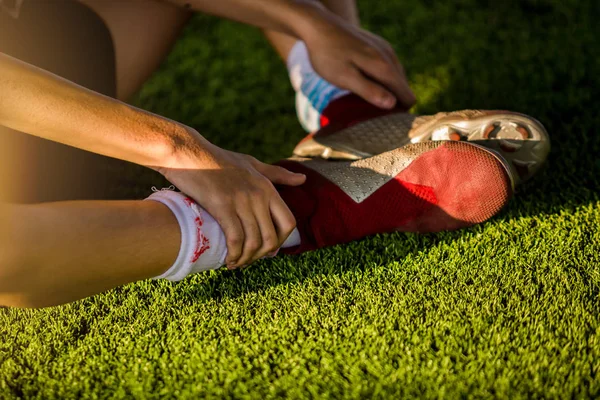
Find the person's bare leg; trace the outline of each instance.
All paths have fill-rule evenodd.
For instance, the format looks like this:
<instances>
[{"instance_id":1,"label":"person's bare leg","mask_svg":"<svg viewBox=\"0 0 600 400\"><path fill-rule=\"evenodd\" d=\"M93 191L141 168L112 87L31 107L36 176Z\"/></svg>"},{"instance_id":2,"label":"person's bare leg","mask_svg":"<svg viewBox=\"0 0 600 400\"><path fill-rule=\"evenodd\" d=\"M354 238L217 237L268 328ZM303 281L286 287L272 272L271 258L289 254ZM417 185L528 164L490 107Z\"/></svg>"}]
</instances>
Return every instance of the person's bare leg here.
<instances>
[{"instance_id":1,"label":"person's bare leg","mask_svg":"<svg viewBox=\"0 0 600 400\"><path fill-rule=\"evenodd\" d=\"M321 2L331 11L345 20L358 26L360 23L358 11L355 0L322 0ZM289 53L292 48L297 41L297 39L279 32L267 30L262 31L283 60L286 61Z\"/></svg>"},{"instance_id":2,"label":"person's bare leg","mask_svg":"<svg viewBox=\"0 0 600 400\"><path fill-rule=\"evenodd\" d=\"M189 20L191 13L185 9L166 2L155 0L127 1L79 0L97 13L104 21L111 33L114 45L116 58L117 86L117 97L121 100L127 100L140 89L142 85L160 65L170 51L185 24Z\"/></svg>"},{"instance_id":3,"label":"person's bare leg","mask_svg":"<svg viewBox=\"0 0 600 400\"><path fill-rule=\"evenodd\" d=\"M66 303L102 292L120 285L161 275L172 265L178 254L181 240L180 227L173 213L164 205L151 201L80 201L50 203L34 205L0 205L0 305L19 307L43 307Z\"/></svg>"}]
</instances>

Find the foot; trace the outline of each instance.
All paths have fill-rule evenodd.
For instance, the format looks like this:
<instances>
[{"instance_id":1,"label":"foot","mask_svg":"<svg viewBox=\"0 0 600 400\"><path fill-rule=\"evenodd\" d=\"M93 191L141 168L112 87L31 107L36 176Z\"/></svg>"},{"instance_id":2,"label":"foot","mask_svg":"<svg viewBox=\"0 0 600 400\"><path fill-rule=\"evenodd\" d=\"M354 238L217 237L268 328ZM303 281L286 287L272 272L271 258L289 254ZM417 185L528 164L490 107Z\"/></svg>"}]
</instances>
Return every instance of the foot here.
<instances>
[{"instance_id":1,"label":"foot","mask_svg":"<svg viewBox=\"0 0 600 400\"><path fill-rule=\"evenodd\" d=\"M486 220L496 214L508 201L512 192L510 187L507 168L499 158L488 150L466 142L439 141L412 144L359 161L331 161L296 158L283 161L279 164L293 171L307 174L306 184L297 187L283 186L277 189L296 218L297 227L282 246L284 253L298 253L357 240L369 235L395 231L418 232L434 232L463 228ZM174 264L159 277L177 281L191 274L221 267L226 257L227 248L224 233L215 219L189 197L170 188L154 192L148 199L162 203L171 209L180 225L182 241L179 254Z\"/></svg>"},{"instance_id":2,"label":"foot","mask_svg":"<svg viewBox=\"0 0 600 400\"><path fill-rule=\"evenodd\" d=\"M320 159L297 158L281 161L280 165L292 171L307 174L307 180L304 185L296 187L279 187L279 193L295 215L301 239L301 245L282 251L290 253L297 253L356 240L369 235L394 231L417 232L434 232L463 228L487 220L503 208L512 194L508 167L503 160L494 153L480 146L466 142L442 141L429 141L408 145L370 157L354 161L328 161Z\"/></svg>"},{"instance_id":3,"label":"foot","mask_svg":"<svg viewBox=\"0 0 600 400\"><path fill-rule=\"evenodd\" d=\"M399 110L386 111L378 109L353 95L348 95L333 102L325 109L321 118L321 129L302 140L293 151L295 155L303 157L317 157L333 159L358 160L388 151L408 144L442 140L467 141L487 148L503 158L510 169L510 176L513 186L531 178L539 169L546 159L550 149L550 142L546 131L542 124L533 118L522 114L506 111L489 111L469 110L446 113L440 113L430 116L418 116Z\"/></svg>"}]
</instances>

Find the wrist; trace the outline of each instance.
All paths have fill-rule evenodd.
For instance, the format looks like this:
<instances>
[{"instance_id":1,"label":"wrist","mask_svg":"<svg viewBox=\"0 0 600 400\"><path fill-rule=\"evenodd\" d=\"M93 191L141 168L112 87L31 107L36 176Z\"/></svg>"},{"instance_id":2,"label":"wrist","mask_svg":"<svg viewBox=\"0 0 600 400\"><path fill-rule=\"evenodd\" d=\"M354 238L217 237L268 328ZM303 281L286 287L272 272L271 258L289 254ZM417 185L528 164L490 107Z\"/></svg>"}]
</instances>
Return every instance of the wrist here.
<instances>
[{"instance_id":1,"label":"wrist","mask_svg":"<svg viewBox=\"0 0 600 400\"><path fill-rule=\"evenodd\" d=\"M323 14L327 13L327 9L323 6L321 2L313 0L296 0L292 2L293 4L294 12L288 21L288 25L294 36L303 41L307 41L312 37L316 36L323 18Z\"/></svg>"},{"instance_id":2,"label":"wrist","mask_svg":"<svg viewBox=\"0 0 600 400\"><path fill-rule=\"evenodd\" d=\"M160 160L156 165L151 167L167 178L169 171L180 170L195 170L211 168L214 163L214 153L219 149L208 141L194 129L183 125L176 124L177 127L169 131L165 138L164 145Z\"/></svg>"},{"instance_id":3,"label":"wrist","mask_svg":"<svg viewBox=\"0 0 600 400\"><path fill-rule=\"evenodd\" d=\"M323 44L326 38L330 37L330 35L339 33L339 29L347 30L352 24L329 10L319 2L309 0L300 2L304 5L304 11L305 17L300 19L296 27L298 32L297 36L306 44L309 49L315 48Z\"/></svg>"}]
</instances>

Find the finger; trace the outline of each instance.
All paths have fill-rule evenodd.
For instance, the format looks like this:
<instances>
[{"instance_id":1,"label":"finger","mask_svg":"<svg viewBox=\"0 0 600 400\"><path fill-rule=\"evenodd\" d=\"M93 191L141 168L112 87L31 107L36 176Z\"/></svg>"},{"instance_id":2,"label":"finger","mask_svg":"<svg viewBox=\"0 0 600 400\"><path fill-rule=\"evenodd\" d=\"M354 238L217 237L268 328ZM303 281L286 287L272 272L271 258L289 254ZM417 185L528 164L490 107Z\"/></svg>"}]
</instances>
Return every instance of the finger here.
<instances>
[{"instance_id":1,"label":"finger","mask_svg":"<svg viewBox=\"0 0 600 400\"><path fill-rule=\"evenodd\" d=\"M256 202L256 206L254 208L254 212L261 232L262 244L261 248L256 252L254 261L269 255L278 249L282 244L276 230L269 205L267 202Z\"/></svg>"},{"instance_id":2,"label":"finger","mask_svg":"<svg viewBox=\"0 0 600 400\"><path fill-rule=\"evenodd\" d=\"M404 68L400 62L394 49L386 40L376 35L366 31L362 31L362 38L371 45L370 54L365 54L363 60L368 63L373 62L382 56L388 63L395 67L396 73L388 72L387 76L396 78L397 85L391 88L401 104L408 108L412 107L417 100L409 85ZM390 82L386 81L382 81L386 86L390 86ZM379 65L384 68L389 68L389 66L385 66ZM387 73L383 70L383 74Z\"/></svg>"},{"instance_id":3,"label":"finger","mask_svg":"<svg viewBox=\"0 0 600 400\"><path fill-rule=\"evenodd\" d=\"M225 212L216 211L216 213L210 212L221 227L225 235L227 246L227 255L225 261L228 266L234 265L241 256L244 242L244 230L235 210L233 208Z\"/></svg>"},{"instance_id":4,"label":"finger","mask_svg":"<svg viewBox=\"0 0 600 400\"><path fill-rule=\"evenodd\" d=\"M401 79L401 85L400 89L403 93L407 93L407 97L402 99L401 103L408 109L415 105L416 101L417 101L416 96L413 91L408 82L408 78L406 74L406 71L393 50L391 49L392 53L391 55L393 58L394 64L399 72Z\"/></svg>"},{"instance_id":5,"label":"finger","mask_svg":"<svg viewBox=\"0 0 600 400\"><path fill-rule=\"evenodd\" d=\"M259 161L256 161L255 168L259 172L272 182L272 183L277 184L292 186L298 186L304 183L307 177L304 174L296 173L290 171L282 167L271 165L265 164Z\"/></svg>"},{"instance_id":6,"label":"finger","mask_svg":"<svg viewBox=\"0 0 600 400\"><path fill-rule=\"evenodd\" d=\"M365 39L370 43L376 48L380 49L386 57L388 61L392 62L402 76L406 78L406 74L404 68L400 62L396 53L393 47L384 39L376 35L366 31L363 32Z\"/></svg>"},{"instance_id":7,"label":"finger","mask_svg":"<svg viewBox=\"0 0 600 400\"><path fill-rule=\"evenodd\" d=\"M399 97L400 103L408 109L415 105L416 101L417 101L416 97L409 84L403 69L400 64L402 78L399 83L398 87L394 89L394 93L402 93L401 97Z\"/></svg>"},{"instance_id":8,"label":"finger","mask_svg":"<svg viewBox=\"0 0 600 400\"><path fill-rule=\"evenodd\" d=\"M396 68L399 74L405 79L406 79L406 74L403 66L398 58L398 57L395 51L391 46L387 45L383 47L383 48L387 57L393 64Z\"/></svg>"},{"instance_id":9,"label":"finger","mask_svg":"<svg viewBox=\"0 0 600 400\"><path fill-rule=\"evenodd\" d=\"M361 71L360 66L356 65L349 68L345 74L341 77L341 85L346 89L356 94L376 106L385 109L392 109L396 103L396 98L393 93L380 84L370 79L359 71Z\"/></svg>"},{"instance_id":10,"label":"finger","mask_svg":"<svg viewBox=\"0 0 600 400\"><path fill-rule=\"evenodd\" d=\"M261 232L249 198L238 203L237 211L244 233L244 241L241 255L233 267L238 267L248 265L256 258L256 254L262 245L262 241Z\"/></svg>"},{"instance_id":11,"label":"finger","mask_svg":"<svg viewBox=\"0 0 600 400\"><path fill-rule=\"evenodd\" d=\"M388 61L392 62L396 67L401 75L405 75L404 69L398 58L396 52L392 46L382 38L376 36L371 39L375 41L375 46L379 48L383 52L386 57Z\"/></svg>"},{"instance_id":12,"label":"finger","mask_svg":"<svg viewBox=\"0 0 600 400\"><path fill-rule=\"evenodd\" d=\"M291 211L278 194L278 196L271 199L270 208L272 219L275 225L279 243L279 247L281 247L296 227L296 221Z\"/></svg>"},{"instance_id":13,"label":"finger","mask_svg":"<svg viewBox=\"0 0 600 400\"><path fill-rule=\"evenodd\" d=\"M405 76L400 70L394 62L381 55L377 58L367 57L366 56L358 58L355 62L357 66L363 73L389 88L401 104L407 106L411 106L415 103L416 99L406 80Z\"/></svg>"}]
</instances>

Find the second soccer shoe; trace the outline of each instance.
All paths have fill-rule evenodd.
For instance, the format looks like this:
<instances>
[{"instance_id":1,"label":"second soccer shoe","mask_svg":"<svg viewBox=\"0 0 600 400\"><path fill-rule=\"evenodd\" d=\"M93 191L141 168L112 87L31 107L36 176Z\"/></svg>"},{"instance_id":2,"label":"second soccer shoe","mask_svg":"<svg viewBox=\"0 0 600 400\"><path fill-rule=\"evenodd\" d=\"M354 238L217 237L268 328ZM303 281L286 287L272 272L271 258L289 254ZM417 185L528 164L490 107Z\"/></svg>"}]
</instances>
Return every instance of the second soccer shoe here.
<instances>
[{"instance_id":1,"label":"second soccer shoe","mask_svg":"<svg viewBox=\"0 0 600 400\"><path fill-rule=\"evenodd\" d=\"M382 110L353 95L347 95L333 101L323 112L320 123L321 129L302 140L294 150L294 154L305 157L354 160L372 156L412 143L442 140L464 141L477 144L487 148L503 158L510 169L511 181L516 185L531 178L539 169L545 161L550 149L550 140L544 127L535 119L526 115L508 111L467 110L424 116L413 115L401 110Z\"/></svg>"}]
</instances>

